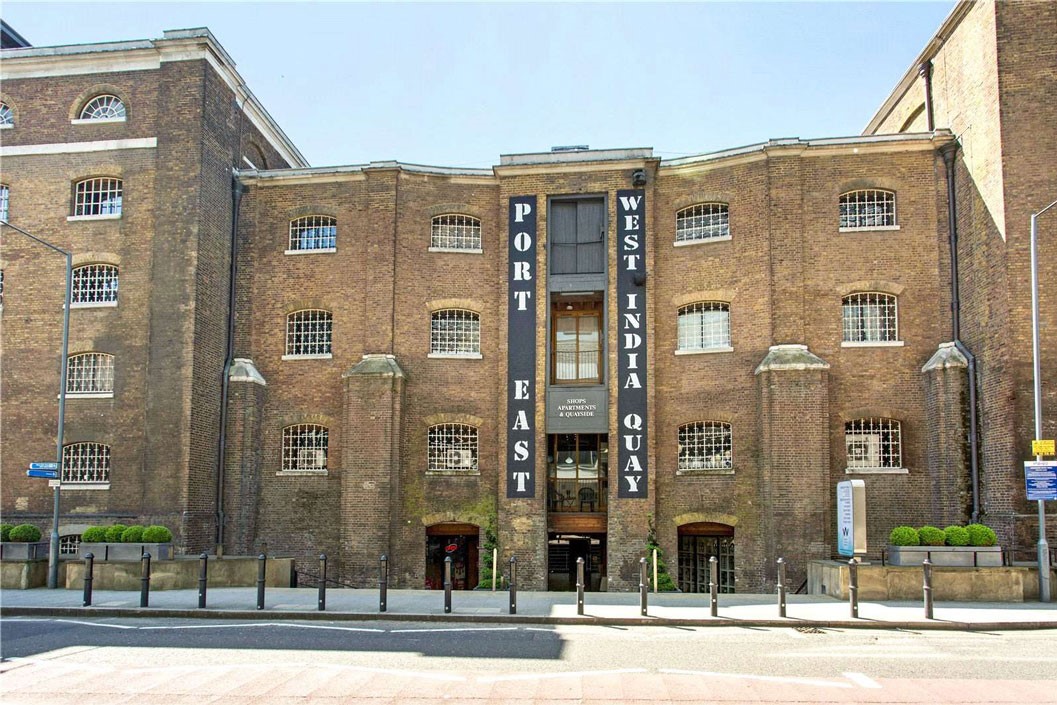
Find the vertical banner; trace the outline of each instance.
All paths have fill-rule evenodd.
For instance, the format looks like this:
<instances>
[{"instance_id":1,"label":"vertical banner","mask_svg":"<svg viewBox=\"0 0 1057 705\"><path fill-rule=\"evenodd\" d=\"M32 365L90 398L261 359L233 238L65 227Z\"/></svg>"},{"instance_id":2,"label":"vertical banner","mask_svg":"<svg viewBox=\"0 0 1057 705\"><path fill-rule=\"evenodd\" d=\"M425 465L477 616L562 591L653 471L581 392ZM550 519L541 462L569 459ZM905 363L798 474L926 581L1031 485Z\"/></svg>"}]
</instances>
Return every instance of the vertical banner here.
<instances>
[{"instance_id":1,"label":"vertical banner","mask_svg":"<svg viewBox=\"0 0 1057 705\"><path fill-rule=\"evenodd\" d=\"M639 189L617 190L617 218L618 260L617 284L618 340L618 498L648 498L647 360L646 337L646 283L645 200L644 191Z\"/></svg>"},{"instance_id":2,"label":"vertical banner","mask_svg":"<svg viewBox=\"0 0 1057 705\"><path fill-rule=\"evenodd\" d=\"M537 271L537 221L535 196L510 197L509 205L508 242L509 273L508 324L507 446L506 469L507 498L531 498L535 497L536 343L537 319L534 295Z\"/></svg>"}]
</instances>

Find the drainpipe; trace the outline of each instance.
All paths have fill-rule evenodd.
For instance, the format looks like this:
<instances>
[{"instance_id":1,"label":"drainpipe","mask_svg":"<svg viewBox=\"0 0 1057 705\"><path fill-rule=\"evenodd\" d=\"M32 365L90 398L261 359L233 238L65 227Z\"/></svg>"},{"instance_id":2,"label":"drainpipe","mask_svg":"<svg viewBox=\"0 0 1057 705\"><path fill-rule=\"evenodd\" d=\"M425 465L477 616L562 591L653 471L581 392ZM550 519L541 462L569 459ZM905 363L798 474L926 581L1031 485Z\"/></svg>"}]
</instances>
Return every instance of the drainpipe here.
<instances>
[{"instance_id":1,"label":"drainpipe","mask_svg":"<svg viewBox=\"0 0 1057 705\"><path fill-rule=\"evenodd\" d=\"M940 149L946 169L948 208L949 242L951 257L951 287L952 335L955 346L968 360L970 421L969 435L971 470L972 511L971 518L972 523L978 523L980 514L979 487L979 449L977 407L977 386L976 359L960 338L960 310L958 256L957 252L958 238L955 190L955 159L958 149L958 141L953 141ZM929 102L930 122L931 124L931 102Z\"/></svg>"},{"instance_id":2,"label":"drainpipe","mask_svg":"<svg viewBox=\"0 0 1057 705\"><path fill-rule=\"evenodd\" d=\"M935 130L933 105L932 78L933 65L931 60L926 60L919 65L919 75L924 79L925 101L927 124L927 129L930 133Z\"/></svg>"}]
</instances>

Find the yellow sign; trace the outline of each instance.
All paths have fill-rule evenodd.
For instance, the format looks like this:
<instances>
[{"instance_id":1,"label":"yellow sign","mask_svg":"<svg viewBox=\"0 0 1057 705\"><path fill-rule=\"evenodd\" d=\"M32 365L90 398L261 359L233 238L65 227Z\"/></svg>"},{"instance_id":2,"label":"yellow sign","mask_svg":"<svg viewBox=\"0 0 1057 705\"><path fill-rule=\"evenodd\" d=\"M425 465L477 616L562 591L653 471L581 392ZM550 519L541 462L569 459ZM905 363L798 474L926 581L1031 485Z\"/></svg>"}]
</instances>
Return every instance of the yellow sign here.
<instances>
[{"instance_id":1,"label":"yellow sign","mask_svg":"<svg viewBox=\"0 0 1057 705\"><path fill-rule=\"evenodd\" d=\"M1051 456L1055 455L1055 440L1032 440L1032 454L1038 456Z\"/></svg>"}]
</instances>

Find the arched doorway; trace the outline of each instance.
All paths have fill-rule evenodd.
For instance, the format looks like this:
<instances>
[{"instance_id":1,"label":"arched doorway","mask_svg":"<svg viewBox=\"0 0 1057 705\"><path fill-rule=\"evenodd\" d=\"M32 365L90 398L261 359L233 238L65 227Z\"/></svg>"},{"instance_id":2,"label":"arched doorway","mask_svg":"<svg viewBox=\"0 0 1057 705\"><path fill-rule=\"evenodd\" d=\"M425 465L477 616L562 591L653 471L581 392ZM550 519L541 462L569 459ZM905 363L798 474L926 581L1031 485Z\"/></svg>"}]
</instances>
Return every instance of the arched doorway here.
<instances>
[{"instance_id":1,"label":"arched doorway","mask_svg":"<svg viewBox=\"0 0 1057 705\"><path fill-rule=\"evenodd\" d=\"M709 559L715 555L718 563L718 591L722 593L734 593L734 527L724 524L709 522L697 522L678 526L678 587L684 592L704 593L709 591Z\"/></svg>"},{"instance_id":2,"label":"arched doorway","mask_svg":"<svg viewBox=\"0 0 1057 705\"><path fill-rule=\"evenodd\" d=\"M479 577L478 556L480 528L474 524L451 522L443 522L426 527L426 574L425 585L426 589L444 589L443 582L445 559L450 556L452 560L452 587L456 590L470 590L477 587Z\"/></svg>"}]
</instances>

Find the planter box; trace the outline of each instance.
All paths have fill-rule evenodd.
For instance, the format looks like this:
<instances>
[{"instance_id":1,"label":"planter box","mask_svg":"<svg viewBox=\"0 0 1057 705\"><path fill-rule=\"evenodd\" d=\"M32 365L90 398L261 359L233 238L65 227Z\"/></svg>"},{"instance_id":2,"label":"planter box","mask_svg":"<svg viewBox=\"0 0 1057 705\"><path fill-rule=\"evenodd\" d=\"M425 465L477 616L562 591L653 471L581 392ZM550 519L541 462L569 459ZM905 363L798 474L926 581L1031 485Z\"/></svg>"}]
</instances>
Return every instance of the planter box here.
<instances>
[{"instance_id":1,"label":"planter box","mask_svg":"<svg viewBox=\"0 0 1057 705\"><path fill-rule=\"evenodd\" d=\"M927 557L934 566L955 567L1001 567L1003 563L1003 550L1001 546L983 547L935 546L887 546L888 563L893 566L920 566Z\"/></svg>"},{"instance_id":2,"label":"planter box","mask_svg":"<svg viewBox=\"0 0 1057 705\"><path fill-rule=\"evenodd\" d=\"M26 560L47 559L49 555L49 541L41 541L39 542L6 542L0 543L0 559L5 560Z\"/></svg>"},{"instance_id":3,"label":"planter box","mask_svg":"<svg viewBox=\"0 0 1057 705\"><path fill-rule=\"evenodd\" d=\"M152 560L170 560L173 556L172 543L88 543L82 542L79 547L78 557L83 560L86 553L92 552L95 561L139 561L144 553L150 553Z\"/></svg>"}]
</instances>

